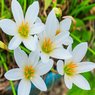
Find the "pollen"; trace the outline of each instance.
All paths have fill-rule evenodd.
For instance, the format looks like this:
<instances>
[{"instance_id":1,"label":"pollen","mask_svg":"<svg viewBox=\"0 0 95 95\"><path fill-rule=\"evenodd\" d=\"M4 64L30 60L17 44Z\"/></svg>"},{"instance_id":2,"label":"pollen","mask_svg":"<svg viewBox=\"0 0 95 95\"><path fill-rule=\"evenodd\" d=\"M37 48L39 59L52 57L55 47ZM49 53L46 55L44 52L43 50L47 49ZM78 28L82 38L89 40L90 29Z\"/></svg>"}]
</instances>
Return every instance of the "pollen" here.
<instances>
[{"instance_id":1,"label":"pollen","mask_svg":"<svg viewBox=\"0 0 95 95\"><path fill-rule=\"evenodd\" d=\"M21 37L26 38L27 38L29 34L29 29L30 31L28 23L21 22L23 23L19 26L18 31Z\"/></svg>"},{"instance_id":2,"label":"pollen","mask_svg":"<svg viewBox=\"0 0 95 95\"><path fill-rule=\"evenodd\" d=\"M73 62L71 62L67 64L64 66L64 71L67 75L72 76L76 73L76 69L77 65Z\"/></svg>"},{"instance_id":3,"label":"pollen","mask_svg":"<svg viewBox=\"0 0 95 95\"><path fill-rule=\"evenodd\" d=\"M43 42L42 47L43 52L48 53L49 53L54 49L54 45L50 38L45 38Z\"/></svg>"},{"instance_id":4,"label":"pollen","mask_svg":"<svg viewBox=\"0 0 95 95\"><path fill-rule=\"evenodd\" d=\"M56 34L57 36L60 32L59 28L56 32Z\"/></svg>"},{"instance_id":5,"label":"pollen","mask_svg":"<svg viewBox=\"0 0 95 95\"><path fill-rule=\"evenodd\" d=\"M25 79L30 80L34 75L35 71L32 66L25 66L24 71L24 73Z\"/></svg>"}]
</instances>

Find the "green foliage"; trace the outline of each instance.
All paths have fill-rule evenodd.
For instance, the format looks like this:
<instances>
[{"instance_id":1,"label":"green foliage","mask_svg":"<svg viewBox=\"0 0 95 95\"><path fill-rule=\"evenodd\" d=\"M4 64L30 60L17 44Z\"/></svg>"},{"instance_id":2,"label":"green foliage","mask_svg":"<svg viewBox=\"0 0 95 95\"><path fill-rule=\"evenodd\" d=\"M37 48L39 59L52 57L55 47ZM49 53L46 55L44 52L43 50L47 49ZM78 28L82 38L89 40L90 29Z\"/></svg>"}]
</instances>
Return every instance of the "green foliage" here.
<instances>
[{"instance_id":1,"label":"green foliage","mask_svg":"<svg viewBox=\"0 0 95 95\"><path fill-rule=\"evenodd\" d=\"M47 10L47 9L50 5L52 1L53 0L44 0L45 8L43 9Z\"/></svg>"}]
</instances>

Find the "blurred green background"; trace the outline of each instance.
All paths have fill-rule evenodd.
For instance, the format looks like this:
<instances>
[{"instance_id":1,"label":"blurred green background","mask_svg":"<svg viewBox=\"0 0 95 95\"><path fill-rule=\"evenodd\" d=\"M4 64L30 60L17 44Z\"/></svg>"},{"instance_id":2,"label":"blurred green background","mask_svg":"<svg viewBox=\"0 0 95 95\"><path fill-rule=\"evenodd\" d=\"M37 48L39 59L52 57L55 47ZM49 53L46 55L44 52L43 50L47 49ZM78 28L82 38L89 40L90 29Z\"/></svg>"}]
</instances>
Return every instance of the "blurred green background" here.
<instances>
[{"instance_id":1,"label":"blurred green background","mask_svg":"<svg viewBox=\"0 0 95 95\"><path fill-rule=\"evenodd\" d=\"M95 0L38 0L40 4L40 9L39 16L43 22L45 22L48 14L51 10L53 7L55 10L56 15L59 20L60 21L64 19L64 16L70 16L72 19L73 20L72 25L70 30L71 36L72 36L74 40L73 47L74 47L81 42L88 42L89 46L89 49L84 59L82 60L86 60L95 62ZM67 89L63 81L63 78L58 82L47 92L41 92L40 95L95 95L95 71L91 71L93 72L89 72L84 74L82 74L86 77L89 82L91 86L91 90L89 91L85 91L75 86L70 90ZM9 92L8 91L6 88L10 85L9 81L8 81L4 78L4 74L7 70L11 68L16 67L16 66L13 55L12 50L11 52L7 51L1 46L0 47L0 84L0 95L7 95L5 94ZM11 0L0 0L0 19L9 18L9 19L13 19L12 13L11 10ZM18 0L22 7L24 12L25 13L29 5L36 0ZM4 42L5 45L8 45L8 43L11 38L10 36L4 34L0 28L0 41ZM22 46L22 49L28 53L29 51ZM15 85L18 82L14 82ZM11 87L13 84L14 83L11 83ZM7 94L9 95L13 95L14 94Z\"/></svg>"}]
</instances>

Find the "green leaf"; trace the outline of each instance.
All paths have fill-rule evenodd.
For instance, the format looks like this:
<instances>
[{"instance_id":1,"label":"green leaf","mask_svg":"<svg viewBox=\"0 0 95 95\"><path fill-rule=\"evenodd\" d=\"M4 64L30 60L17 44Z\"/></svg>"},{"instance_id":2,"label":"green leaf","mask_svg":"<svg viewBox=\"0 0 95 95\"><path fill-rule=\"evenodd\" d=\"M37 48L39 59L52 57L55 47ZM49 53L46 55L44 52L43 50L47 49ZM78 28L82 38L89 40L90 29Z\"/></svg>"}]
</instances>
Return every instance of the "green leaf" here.
<instances>
[{"instance_id":1,"label":"green leaf","mask_svg":"<svg viewBox=\"0 0 95 95\"><path fill-rule=\"evenodd\" d=\"M88 16L82 19L85 21L88 20L95 20L95 15L92 15Z\"/></svg>"},{"instance_id":2,"label":"green leaf","mask_svg":"<svg viewBox=\"0 0 95 95\"><path fill-rule=\"evenodd\" d=\"M45 8L43 9L47 10L47 9L50 5L52 1L53 0L44 0L45 6Z\"/></svg>"},{"instance_id":3,"label":"green leaf","mask_svg":"<svg viewBox=\"0 0 95 95\"><path fill-rule=\"evenodd\" d=\"M83 21L84 20L78 19L80 18L75 18L76 22L76 27L82 27L80 26L84 27L85 25Z\"/></svg>"}]
</instances>

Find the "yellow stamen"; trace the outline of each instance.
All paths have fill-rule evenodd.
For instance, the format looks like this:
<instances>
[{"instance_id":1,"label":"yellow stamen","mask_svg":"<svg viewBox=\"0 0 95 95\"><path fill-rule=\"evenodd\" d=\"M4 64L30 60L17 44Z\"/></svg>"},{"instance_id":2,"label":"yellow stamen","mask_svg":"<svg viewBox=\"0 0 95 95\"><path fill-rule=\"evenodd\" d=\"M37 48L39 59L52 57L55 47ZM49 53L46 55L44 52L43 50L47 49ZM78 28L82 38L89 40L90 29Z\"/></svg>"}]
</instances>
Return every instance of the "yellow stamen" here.
<instances>
[{"instance_id":1,"label":"yellow stamen","mask_svg":"<svg viewBox=\"0 0 95 95\"><path fill-rule=\"evenodd\" d=\"M29 29L30 31L28 23L21 22L23 23L19 26L18 31L21 37L26 38L27 38L29 34Z\"/></svg>"},{"instance_id":2,"label":"yellow stamen","mask_svg":"<svg viewBox=\"0 0 95 95\"><path fill-rule=\"evenodd\" d=\"M31 66L25 66L24 71L24 73L25 79L29 79L28 80L32 78L34 75L35 71L33 67Z\"/></svg>"},{"instance_id":3,"label":"yellow stamen","mask_svg":"<svg viewBox=\"0 0 95 95\"><path fill-rule=\"evenodd\" d=\"M43 52L48 53L49 53L54 49L54 45L50 38L45 38L43 42L42 47Z\"/></svg>"},{"instance_id":4,"label":"yellow stamen","mask_svg":"<svg viewBox=\"0 0 95 95\"><path fill-rule=\"evenodd\" d=\"M67 64L64 66L64 71L67 75L71 76L75 74L76 73L76 69L77 65L73 62L71 62Z\"/></svg>"}]
</instances>

